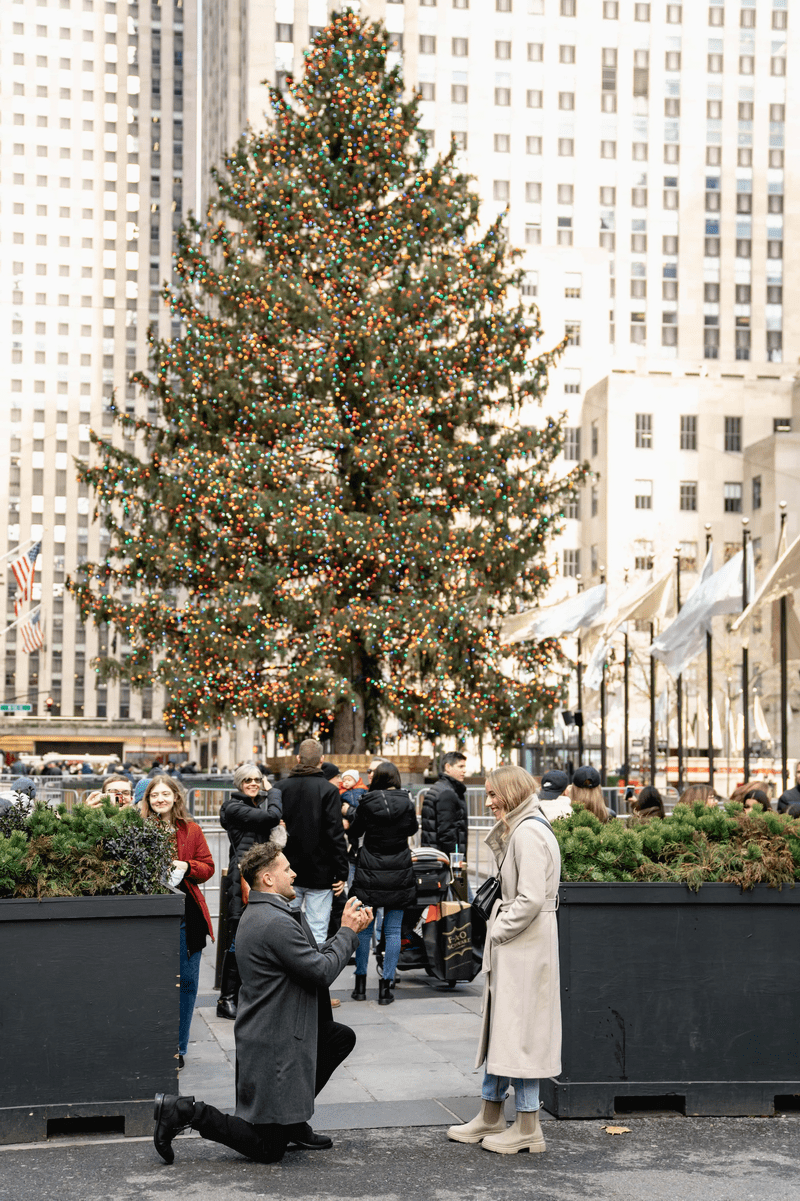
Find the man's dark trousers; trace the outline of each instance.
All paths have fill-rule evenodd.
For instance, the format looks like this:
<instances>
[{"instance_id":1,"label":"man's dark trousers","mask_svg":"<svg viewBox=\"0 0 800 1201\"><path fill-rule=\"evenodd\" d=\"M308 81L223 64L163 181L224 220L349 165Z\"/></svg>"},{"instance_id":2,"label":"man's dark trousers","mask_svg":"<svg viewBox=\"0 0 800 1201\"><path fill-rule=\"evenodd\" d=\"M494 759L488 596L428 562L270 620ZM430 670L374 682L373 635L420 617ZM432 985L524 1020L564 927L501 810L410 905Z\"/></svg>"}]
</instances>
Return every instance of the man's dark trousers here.
<instances>
[{"instance_id":1,"label":"man's dark trousers","mask_svg":"<svg viewBox=\"0 0 800 1201\"><path fill-rule=\"evenodd\" d=\"M214 1107L197 1102L192 1126L204 1138L227 1146L253 1160L261 1162L276 1162L281 1159L296 1127L276 1124L252 1124L243 1119L225 1114ZM318 1031L315 1096L321 1092L335 1070L351 1054L356 1042L355 1032L347 1026L331 1021L320 1022Z\"/></svg>"}]
</instances>

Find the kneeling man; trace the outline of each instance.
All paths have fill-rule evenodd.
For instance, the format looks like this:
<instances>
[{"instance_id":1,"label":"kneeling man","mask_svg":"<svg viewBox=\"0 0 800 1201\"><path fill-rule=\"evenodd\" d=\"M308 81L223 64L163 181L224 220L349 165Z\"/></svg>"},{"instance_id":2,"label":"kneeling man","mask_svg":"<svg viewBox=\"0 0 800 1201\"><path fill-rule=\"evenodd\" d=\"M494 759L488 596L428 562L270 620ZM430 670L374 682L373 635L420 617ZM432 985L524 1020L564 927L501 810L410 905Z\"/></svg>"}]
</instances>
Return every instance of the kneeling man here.
<instances>
[{"instance_id":1,"label":"kneeling man","mask_svg":"<svg viewBox=\"0 0 800 1201\"><path fill-rule=\"evenodd\" d=\"M235 1117L188 1097L156 1094L154 1146L167 1164L175 1160L171 1141L183 1130L191 1126L205 1138L224 1144L259 1162L278 1162L290 1145L306 1150L332 1147L331 1139L315 1134L307 1122L314 1112L314 1098L355 1046L355 1031L333 1021L328 987L346 965L358 943L358 933L372 922L372 911L353 898L345 908L340 929L319 950L304 915L288 903L295 898L294 873L281 849L271 842L256 845L240 860L240 873L250 887L249 900L237 930L236 950L241 986L235 1032L237 1068Z\"/></svg>"}]
</instances>

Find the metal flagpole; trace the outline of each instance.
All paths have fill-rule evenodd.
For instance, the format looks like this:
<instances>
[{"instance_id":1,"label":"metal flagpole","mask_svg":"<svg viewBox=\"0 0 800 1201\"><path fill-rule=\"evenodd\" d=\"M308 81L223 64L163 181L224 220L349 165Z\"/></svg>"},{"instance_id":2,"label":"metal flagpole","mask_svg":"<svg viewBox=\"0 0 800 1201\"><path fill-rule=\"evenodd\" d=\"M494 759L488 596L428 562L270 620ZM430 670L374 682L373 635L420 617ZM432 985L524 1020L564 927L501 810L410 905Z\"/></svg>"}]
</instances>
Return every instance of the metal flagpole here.
<instances>
[{"instance_id":1,"label":"metal flagpole","mask_svg":"<svg viewBox=\"0 0 800 1201\"><path fill-rule=\"evenodd\" d=\"M580 719L576 721L577 729L577 738L578 766L583 765L584 757L582 703L582 642L579 628L577 643L577 710L581 715ZM578 580L578 593L582 591L582 581L579 575Z\"/></svg>"},{"instance_id":2,"label":"metal flagpole","mask_svg":"<svg viewBox=\"0 0 800 1201\"><path fill-rule=\"evenodd\" d=\"M602 672L600 688L601 743L601 787L606 787L607 778L606 721L606 664L604 655L602 667ZM605 583L605 568L601 566L600 571L601 584Z\"/></svg>"},{"instance_id":3,"label":"metal flagpole","mask_svg":"<svg viewBox=\"0 0 800 1201\"><path fill-rule=\"evenodd\" d=\"M748 647L745 642L742 651L742 681L743 729L743 769L744 775L743 782L747 782L749 775L749 658ZM743 516L742 521L743 526L742 541L743 558L742 577L743 584L742 597L742 612L746 609L748 604L747 551L748 526L749 518Z\"/></svg>"},{"instance_id":4,"label":"metal flagpole","mask_svg":"<svg viewBox=\"0 0 800 1201\"><path fill-rule=\"evenodd\" d=\"M630 775L629 756L629 653L628 622L625 623L624 646L623 700L624 715L623 750L623 764L625 775L624 784L628 784ZM624 580L627 590L628 572L625 571Z\"/></svg>"},{"instance_id":5,"label":"metal flagpole","mask_svg":"<svg viewBox=\"0 0 800 1201\"><path fill-rule=\"evenodd\" d=\"M677 744L678 774L677 785L679 796L683 791L683 683L682 674L677 677L676 686L677 732ZM676 569L676 608L678 615L681 610L681 594L680 590L681 570L680 556L682 549L678 546L675 553ZM667 743L669 756L669 716L667 716Z\"/></svg>"},{"instance_id":6,"label":"metal flagpole","mask_svg":"<svg viewBox=\"0 0 800 1201\"><path fill-rule=\"evenodd\" d=\"M651 654L650 659L650 785L655 786L657 760L656 721L656 658ZM655 623L650 621L650 641L652 646L654 638Z\"/></svg>"},{"instance_id":7,"label":"metal flagpole","mask_svg":"<svg viewBox=\"0 0 800 1201\"><path fill-rule=\"evenodd\" d=\"M786 594L780 597L780 662L781 748L781 791L785 792L788 787L788 732L787 709L788 698L787 653L787 603ZM782 538L787 517L785 501L780 501L780 529ZM783 543L779 539L779 546Z\"/></svg>"},{"instance_id":8,"label":"metal flagpole","mask_svg":"<svg viewBox=\"0 0 800 1201\"><path fill-rule=\"evenodd\" d=\"M16 627L35 613L42 608L41 603L22 615L12 623L0 631L0 636L3 636Z\"/></svg>"},{"instance_id":9,"label":"metal flagpole","mask_svg":"<svg viewBox=\"0 0 800 1201\"><path fill-rule=\"evenodd\" d=\"M712 646L712 635L709 630L706 637L706 680L707 702L707 727L708 731L707 738L709 784L714 788L714 741L713 718L713 669ZM708 555L712 543L711 524L706 522L706 554Z\"/></svg>"}]
</instances>

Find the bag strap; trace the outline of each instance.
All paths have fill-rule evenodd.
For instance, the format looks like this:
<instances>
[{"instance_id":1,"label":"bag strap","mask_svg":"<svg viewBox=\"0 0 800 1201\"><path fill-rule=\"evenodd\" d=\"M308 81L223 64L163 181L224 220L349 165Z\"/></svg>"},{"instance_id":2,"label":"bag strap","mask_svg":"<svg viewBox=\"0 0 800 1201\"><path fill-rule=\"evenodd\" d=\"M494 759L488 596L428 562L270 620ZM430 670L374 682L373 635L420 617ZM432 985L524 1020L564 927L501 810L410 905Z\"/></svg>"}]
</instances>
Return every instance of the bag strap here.
<instances>
[{"instance_id":1,"label":"bag strap","mask_svg":"<svg viewBox=\"0 0 800 1201\"><path fill-rule=\"evenodd\" d=\"M535 820L543 824L552 832L552 827L547 819L542 814L534 814L525 818L519 824L518 828L527 821ZM510 847L511 839L516 831L516 829L509 838L508 842L506 845L503 857L498 866L501 867Z\"/></svg>"}]
</instances>

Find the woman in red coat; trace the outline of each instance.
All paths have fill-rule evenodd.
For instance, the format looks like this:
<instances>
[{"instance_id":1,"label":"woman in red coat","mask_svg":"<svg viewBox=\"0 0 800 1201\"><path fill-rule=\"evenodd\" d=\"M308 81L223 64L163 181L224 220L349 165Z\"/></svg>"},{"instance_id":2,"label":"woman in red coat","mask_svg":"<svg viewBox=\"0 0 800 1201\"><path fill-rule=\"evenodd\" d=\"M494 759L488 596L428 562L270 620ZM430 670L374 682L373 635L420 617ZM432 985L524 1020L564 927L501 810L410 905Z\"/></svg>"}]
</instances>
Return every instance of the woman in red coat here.
<instances>
[{"instance_id":1,"label":"woman in red coat","mask_svg":"<svg viewBox=\"0 0 800 1201\"><path fill-rule=\"evenodd\" d=\"M149 781L141 803L142 816L170 824L174 828L178 858L173 861L174 872L169 882L185 894L185 914L180 926L180 1007L178 1065L182 1069L187 1052L193 1010L198 990L201 953L209 934L214 939L211 920L205 900L198 886L213 875L215 867L207 842L199 825L192 821L187 810L184 791L179 781L166 775L159 775Z\"/></svg>"}]
</instances>

